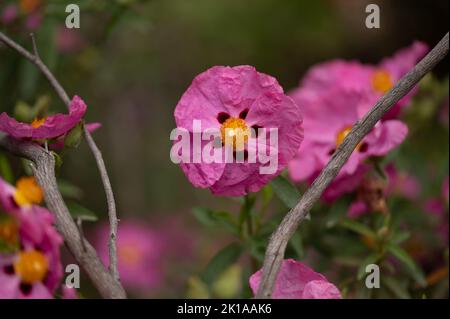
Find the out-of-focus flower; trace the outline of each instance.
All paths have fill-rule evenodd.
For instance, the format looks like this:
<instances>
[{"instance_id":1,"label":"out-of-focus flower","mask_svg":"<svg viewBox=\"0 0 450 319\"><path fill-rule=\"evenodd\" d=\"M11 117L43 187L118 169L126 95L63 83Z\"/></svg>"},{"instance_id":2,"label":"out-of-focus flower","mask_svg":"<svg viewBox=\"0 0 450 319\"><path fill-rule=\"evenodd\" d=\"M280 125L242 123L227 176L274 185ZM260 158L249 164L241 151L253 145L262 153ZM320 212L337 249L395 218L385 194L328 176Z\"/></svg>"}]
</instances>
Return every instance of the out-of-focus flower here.
<instances>
[{"instance_id":1,"label":"out-of-focus flower","mask_svg":"<svg viewBox=\"0 0 450 319\"><path fill-rule=\"evenodd\" d=\"M157 231L150 228L141 221L130 221L122 221L118 230L117 243L118 266L121 280L125 287L139 293L148 293L160 286L164 278L163 255L165 252L166 243L164 238ZM109 238L109 225L102 225L97 229L96 236L96 248L102 261L108 266L109 254L108 246Z\"/></svg>"},{"instance_id":2,"label":"out-of-focus flower","mask_svg":"<svg viewBox=\"0 0 450 319\"><path fill-rule=\"evenodd\" d=\"M25 28L30 31L33 31L38 29L41 25L43 20L43 16L42 12L38 11L36 12L31 13L26 17L25 24Z\"/></svg>"},{"instance_id":3,"label":"out-of-focus flower","mask_svg":"<svg viewBox=\"0 0 450 319\"><path fill-rule=\"evenodd\" d=\"M38 140L51 139L59 137L65 134L78 124L85 114L87 107L83 100L79 97L75 96L70 103L69 114L58 114L45 118L35 119L31 124L19 122L13 118L9 117L5 112L0 115L0 130L16 138Z\"/></svg>"},{"instance_id":4,"label":"out-of-focus flower","mask_svg":"<svg viewBox=\"0 0 450 319\"><path fill-rule=\"evenodd\" d=\"M300 87L292 92L292 96L297 100L296 97L307 104L312 104L323 95L328 95L330 92L343 90L348 91L356 91L364 97L359 103L358 107L360 112L364 113L368 111L382 95L386 92L423 57L428 50L428 46L424 43L417 41L410 46L402 49L392 56L384 59L377 65L363 64L357 61L334 60L322 63L315 66L308 72L307 76L303 79ZM413 90L406 96L399 101L391 110L385 118L391 118L395 116L399 113L401 107L407 104L416 90Z\"/></svg>"},{"instance_id":5,"label":"out-of-focus flower","mask_svg":"<svg viewBox=\"0 0 450 319\"><path fill-rule=\"evenodd\" d=\"M7 25L13 22L17 19L18 15L18 10L17 5L13 4L9 4L3 9L0 15L0 22L5 25Z\"/></svg>"},{"instance_id":6,"label":"out-of-focus flower","mask_svg":"<svg viewBox=\"0 0 450 319\"><path fill-rule=\"evenodd\" d=\"M272 295L273 299L341 299L341 295L336 286L331 283L321 274L316 272L302 263L292 259L283 260L274 288ZM261 269L250 277L249 283L254 294L256 295L262 276L262 269Z\"/></svg>"},{"instance_id":7,"label":"out-of-focus flower","mask_svg":"<svg viewBox=\"0 0 450 319\"><path fill-rule=\"evenodd\" d=\"M60 247L63 241L53 226L54 218L49 211L34 204L42 200L42 192L37 184L30 178L25 178L18 181L16 188L8 184L0 178L0 208L7 213L0 221L0 241L7 243L11 250L0 254L0 298L52 298L55 291L62 277L62 267L60 257Z\"/></svg>"},{"instance_id":8,"label":"out-of-focus flower","mask_svg":"<svg viewBox=\"0 0 450 319\"><path fill-rule=\"evenodd\" d=\"M69 288L68 286L64 285L63 284L62 291L62 299L77 299L79 298L77 292L78 291L74 288Z\"/></svg>"},{"instance_id":9,"label":"out-of-focus flower","mask_svg":"<svg viewBox=\"0 0 450 319\"><path fill-rule=\"evenodd\" d=\"M309 98L310 90L307 85L298 89L294 94L294 98L302 108L304 115L305 139L298 151L297 156L288 164L290 177L295 181L311 181L326 165L337 148L343 141L350 131L352 127L363 115L359 107L364 96L355 90L347 90L337 89L314 98ZM372 156L383 156L402 142L406 137L408 130L407 126L399 120L389 120L378 123L370 133L362 140L341 170L335 183L326 190L335 194L325 196L331 198L336 198L344 193L353 190L348 186L355 184L355 176L360 172L365 160ZM308 84L310 80L310 72L303 81ZM313 92L318 95L321 92ZM339 180L347 181L339 183ZM347 182L352 179L352 183Z\"/></svg>"},{"instance_id":10,"label":"out-of-focus flower","mask_svg":"<svg viewBox=\"0 0 450 319\"><path fill-rule=\"evenodd\" d=\"M449 236L448 203L449 194L448 185L448 175L444 180L442 186L441 197L430 198L425 202L423 207L424 211L432 215L434 215L434 219L438 233L442 238L445 243L448 243Z\"/></svg>"},{"instance_id":11,"label":"out-of-focus flower","mask_svg":"<svg viewBox=\"0 0 450 319\"><path fill-rule=\"evenodd\" d=\"M266 183L279 174L296 153L303 139L303 134L301 110L293 100L286 96L275 78L265 74L257 72L254 67L248 66L225 67L221 66L216 66L202 73L195 78L176 106L175 117L177 127L189 131L191 136L210 130L214 130L221 133L220 138L222 143L221 147L232 146L235 152L243 152L244 162L227 163L223 160L219 163L206 163L202 161L198 163L191 163L181 162L181 167L190 182L196 187L209 188L214 194L232 196L238 196L259 191ZM256 130L263 127L270 133L270 129L278 129L278 163L273 173L261 174L259 168L265 165L259 162L251 163L245 158L245 154L255 149L249 149L249 144L257 145L259 138L250 134L251 129ZM194 132L194 120L201 120L202 132ZM268 137L264 143L264 148L273 152Z\"/></svg>"},{"instance_id":12,"label":"out-of-focus flower","mask_svg":"<svg viewBox=\"0 0 450 319\"><path fill-rule=\"evenodd\" d=\"M43 1L41 0L20 0L19 3L20 8L23 13L25 14L29 14L38 10L43 5Z\"/></svg>"},{"instance_id":13,"label":"out-of-focus flower","mask_svg":"<svg viewBox=\"0 0 450 319\"><path fill-rule=\"evenodd\" d=\"M84 41L81 37L79 31L76 29L70 29L63 27L57 29L56 36L56 46L59 52L64 53L71 53L79 50L85 45Z\"/></svg>"}]
</instances>

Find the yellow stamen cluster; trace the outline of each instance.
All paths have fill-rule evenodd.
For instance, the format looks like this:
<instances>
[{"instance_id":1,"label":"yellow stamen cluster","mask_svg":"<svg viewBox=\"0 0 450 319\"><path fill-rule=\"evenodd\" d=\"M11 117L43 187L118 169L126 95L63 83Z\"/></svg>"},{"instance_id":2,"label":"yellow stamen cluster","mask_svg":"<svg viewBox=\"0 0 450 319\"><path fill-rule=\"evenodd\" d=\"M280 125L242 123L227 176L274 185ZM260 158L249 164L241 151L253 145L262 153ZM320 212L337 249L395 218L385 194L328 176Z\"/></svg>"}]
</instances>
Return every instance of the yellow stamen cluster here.
<instances>
[{"instance_id":1,"label":"yellow stamen cluster","mask_svg":"<svg viewBox=\"0 0 450 319\"><path fill-rule=\"evenodd\" d=\"M32 13L33 12L37 10L42 4L42 0L20 0L20 3L19 3L21 11L26 14Z\"/></svg>"},{"instance_id":2,"label":"yellow stamen cluster","mask_svg":"<svg viewBox=\"0 0 450 319\"><path fill-rule=\"evenodd\" d=\"M48 273L49 267L49 263L47 258L42 252L35 250L31 250L29 251L24 251L20 252L17 260L13 265L15 273L21 278L21 283L32 284L43 281Z\"/></svg>"},{"instance_id":3,"label":"yellow stamen cluster","mask_svg":"<svg viewBox=\"0 0 450 319\"><path fill-rule=\"evenodd\" d=\"M243 150L246 143L250 135L250 131L244 119L230 117L222 124L221 128L221 132L222 144L227 146L232 145L234 150Z\"/></svg>"},{"instance_id":4,"label":"yellow stamen cluster","mask_svg":"<svg viewBox=\"0 0 450 319\"><path fill-rule=\"evenodd\" d=\"M35 118L31 124L32 127L36 129L43 125L46 121L46 118Z\"/></svg>"},{"instance_id":5,"label":"yellow stamen cluster","mask_svg":"<svg viewBox=\"0 0 450 319\"><path fill-rule=\"evenodd\" d=\"M387 71L383 70L378 70L374 72L374 73L371 80L373 89L376 91L384 94L392 88L393 84L391 77L391 76Z\"/></svg>"},{"instance_id":6,"label":"yellow stamen cluster","mask_svg":"<svg viewBox=\"0 0 450 319\"><path fill-rule=\"evenodd\" d=\"M0 222L0 240L1 240L9 244L14 245L18 243L18 227L15 221L11 219L8 219L8 220Z\"/></svg>"},{"instance_id":7,"label":"yellow stamen cluster","mask_svg":"<svg viewBox=\"0 0 450 319\"><path fill-rule=\"evenodd\" d=\"M43 192L41 187L37 183L34 177L22 177L17 181L16 186L16 191L14 194L14 199L19 206L37 204L41 204L43 200Z\"/></svg>"},{"instance_id":8,"label":"yellow stamen cluster","mask_svg":"<svg viewBox=\"0 0 450 319\"><path fill-rule=\"evenodd\" d=\"M118 248L118 256L120 261L128 265L134 265L138 264L142 257L142 253L136 246L132 245L120 245Z\"/></svg>"}]
</instances>

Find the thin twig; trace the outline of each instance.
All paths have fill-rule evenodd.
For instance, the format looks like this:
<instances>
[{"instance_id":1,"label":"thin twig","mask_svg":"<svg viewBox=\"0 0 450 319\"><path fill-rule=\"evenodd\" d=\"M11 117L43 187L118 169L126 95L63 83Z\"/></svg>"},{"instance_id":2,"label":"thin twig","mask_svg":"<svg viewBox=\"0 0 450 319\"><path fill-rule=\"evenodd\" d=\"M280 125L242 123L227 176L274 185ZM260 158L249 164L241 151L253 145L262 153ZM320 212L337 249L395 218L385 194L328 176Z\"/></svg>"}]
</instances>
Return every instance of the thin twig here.
<instances>
[{"instance_id":1,"label":"thin twig","mask_svg":"<svg viewBox=\"0 0 450 319\"><path fill-rule=\"evenodd\" d=\"M108 214L110 225L109 258L110 271L114 278L119 282L119 275L117 263L117 247L116 243L117 237L117 228L118 222L114 197L110 181L102 155L94 140L88 130L85 127L84 133L90 149L94 156L100 173L107 200L108 210ZM50 84L67 107L69 110L70 104L70 98L64 89L40 58L37 47L34 35L30 34L34 53L34 55L1 32L0 33L0 40L30 61L41 71L50 83Z\"/></svg>"},{"instance_id":2,"label":"thin twig","mask_svg":"<svg viewBox=\"0 0 450 319\"><path fill-rule=\"evenodd\" d=\"M311 208L320 198L325 189L337 175L342 167L346 162L357 145L373 128L376 124L390 108L409 92L419 81L428 72L447 55L449 48L449 34L447 33L439 43L407 74L388 92L383 96L379 100L371 110L360 120L354 125L351 131L344 140L320 174L304 194L296 205L284 218L281 223L271 237L267 248L263 265L263 276L257 293L256 298L270 298L284 255L287 244L299 225L307 215Z\"/></svg>"}]
</instances>

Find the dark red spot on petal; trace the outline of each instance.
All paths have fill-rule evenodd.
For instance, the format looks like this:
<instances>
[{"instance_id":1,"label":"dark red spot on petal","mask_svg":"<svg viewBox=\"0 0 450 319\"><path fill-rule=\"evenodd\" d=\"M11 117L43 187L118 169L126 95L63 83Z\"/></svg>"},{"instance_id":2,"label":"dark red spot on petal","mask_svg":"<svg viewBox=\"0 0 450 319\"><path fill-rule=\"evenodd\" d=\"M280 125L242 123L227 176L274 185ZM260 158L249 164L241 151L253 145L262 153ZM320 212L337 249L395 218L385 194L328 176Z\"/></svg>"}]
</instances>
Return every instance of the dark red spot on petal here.
<instances>
[{"instance_id":1,"label":"dark red spot on petal","mask_svg":"<svg viewBox=\"0 0 450 319\"><path fill-rule=\"evenodd\" d=\"M245 120L245 118L246 118L249 111L249 109L247 109L243 110L241 113L240 111L239 118Z\"/></svg>"},{"instance_id":2,"label":"dark red spot on petal","mask_svg":"<svg viewBox=\"0 0 450 319\"><path fill-rule=\"evenodd\" d=\"M14 273L14 269L13 265L6 265L8 266L4 266L3 269L4 273L8 274L9 275L13 275Z\"/></svg>"},{"instance_id":3,"label":"dark red spot on petal","mask_svg":"<svg viewBox=\"0 0 450 319\"><path fill-rule=\"evenodd\" d=\"M259 129L263 127L258 125L254 125L250 128L252 128L251 134L252 132L252 137L253 137L257 138L259 133L258 130Z\"/></svg>"},{"instance_id":4,"label":"dark red spot on petal","mask_svg":"<svg viewBox=\"0 0 450 319\"><path fill-rule=\"evenodd\" d=\"M32 285L24 283L21 283L19 288L21 292L25 295L29 295L31 293L32 289Z\"/></svg>"},{"instance_id":5,"label":"dark red spot on petal","mask_svg":"<svg viewBox=\"0 0 450 319\"><path fill-rule=\"evenodd\" d=\"M358 150L360 151L358 152L367 152L368 148L368 144L365 142L363 142L360 146Z\"/></svg>"},{"instance_id":6,"label":"dark red spot on petal","mask_svg":"<svg viewBox=\"0 0 450 319\"><path fill-rule=\"evenodd\" d=\"M230 119L230 115L228 113L224 112L220 112L217 116L217 119L220 124L224 123L229 117Z\"/></svg>"}]
</instances>

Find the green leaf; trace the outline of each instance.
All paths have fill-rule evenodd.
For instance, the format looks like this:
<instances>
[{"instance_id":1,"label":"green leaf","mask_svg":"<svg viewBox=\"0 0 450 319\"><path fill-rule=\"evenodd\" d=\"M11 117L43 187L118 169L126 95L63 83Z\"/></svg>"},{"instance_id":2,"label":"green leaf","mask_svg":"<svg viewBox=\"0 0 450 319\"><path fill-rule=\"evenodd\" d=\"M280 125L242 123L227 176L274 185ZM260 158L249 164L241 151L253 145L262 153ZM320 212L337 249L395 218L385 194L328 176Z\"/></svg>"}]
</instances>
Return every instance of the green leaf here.
<instances>
[{"instance_id":1,"label":"green leaf","mask_svg":"<svg viewBox=\"0 0 450 319\"><path fill-rule=\"evenodd\" d=\"M85 123L81 122L78 124L72 129L67 133L64 139L64 147L67 148L77 148L81 142L83 135L83 130L84 124Z\"/></svg>"},{"instance_id":2,"label":"green leaf","mask_svg":"<svg viewBox=\"0 0 450 319\"><path fill-rule=\"evenodd\" d=\"M58 180L58 188L61 194L66 198L77 199L81 199L83 196L83 190L77 186L72 184L69 182L62 180Z\"/></svg>"},{"instance_id":3,"label":"green leaf","mask_svg":"<svg viewBox=\"0 0 450 319\"><path fill-rule=\"evenodd\" d=\"M71 201L69 201L68 203L67 201L67 206L71 215L75 220L78 219L89 222L94 222L98 220L98 218L96 214L87 208L75 202Z\"/></svg>"},{"instance_id":4,"label":"green leaf","mask_svg":"<svg viewBox=\"0 0 450 319\"><path fill-rule=\"evenodd\" d=\"M237 223L233 215L228 212L222 211L214 211L211 209L203 207L195 207L191 210L197 220L202 224L207 227L223 227L230 231L234 234L238 234L238 228Z\"/></svg>"},{"instance_id":5,"label":"green leaf","mask_svg":"<svg viewBox=\"0 0 450 319\"><path fill-rule=\"evenodd\" d=\"M23 101L18 101L15 106L14 109L14 116L17 120L21 122L30 123L36 116L35 112L34 111L30 105Z\"/></svg>"},{"instance_id":6,"label":"green leaf","mask_svg":"<svg viewBox=\"0 0 450 319\"><path fill-rule=\"evenodd\" d=\"M300 193L298 189L283 176L279 175L274 179L272 180L271 185L274 192L277 196L283 203L285 205L289 208L294 208L300 198Z\"/></svg>"},{"instance_id":7,"label":"green leaf","mask_svg":"<svg viewBox=\"0 0 450 319\"><path fill-rule=\"evenodd\" d=\"M353 231L361 235L369 236L370 237L375 238L376 236L374 232L369 228L363 224L360 223L356 221L347 218L343 220L338 224L343 227Z\"/></svg>"},{"instance_id":8,"label":"green leaf","mask_svg":"<svg viewBox=\"0 0 450 319\"><path fill-rule=\"evenodd\" d=\"M395 297L403 299L410 299L411 297L408 291L405 286L405 285L398 281L395 277L387 276L383 276L382 279L382 285L387 287L395 296Z\"/></svg>"},{"instance_id":9,"label":"green leaf","mask_svg":"<svg viewBox=\"0 0 450 319\"><path fill-rule=\"evenodd\" d=\"M7 158L4 154L0 154L0 176L6 181L11 184L14 182L14 177L11 166Z\"/></svg>"},{"instance_id":10,"label":"green leaf","mask_svg":"<svg viewBox=\"0 0 450 319\"><path fill-rule=\"evenodd\" d=\"M335 226L346 216L347 212L348 203L347 202L342 200L338 200L332 204L327 216L326 226L327 228L331 228Z\"/></svg>"},{"instance_id":11,"label":"green leaf","mask_svg":"<svg viewBox=\"0 0 450 319\"><path fill-rule=\"evenodd\" d=\"M236 243L232 243L224 248L215 255L209 263L206 269L201 277L204 282L210 287L214 281L230 266L236 262L240 255L242 251L242 247Z\"/></svg>"},{"instance_id":12,"label":"green leaf","mask_svg":"<svg viewBox=\"0 0 450 319\"><path fill-rule=\"evenodd\" d=\"M423 272L420 268L410 256L407 252L400 247L396 245L391 244L386 247L387 251L391 253L395 258L402 262L406 269L412 276L420 286L425 287L426 285L426 280L424 276Z\"/></svg>"},{"instance_id":13,"label":"green leaf","mask_svg":"<svg viewBox=\"0 0 450 319\"><path fill-rule=\"evenodd\" d=\"M366 273L366 269L367 265L377 263L378 259L379 259L379 255L375 253L373 253L366 257L362 263L361 263L357 273L357 279L360 280L365 277Z\"/></svg>"},{"instance_id":14,"label":"green leaf","mask_svg":"<svg viewBox=\"0 0 450 319\"><path fill-rule=\"evenodd\" d=\"M294 233L294 234L291 238L289 242L289 243L294 250L297 255L299 259L302 259L304 257L304 253L303 240L300 232L298 231Z\"/></svg>"}]
</instances>

